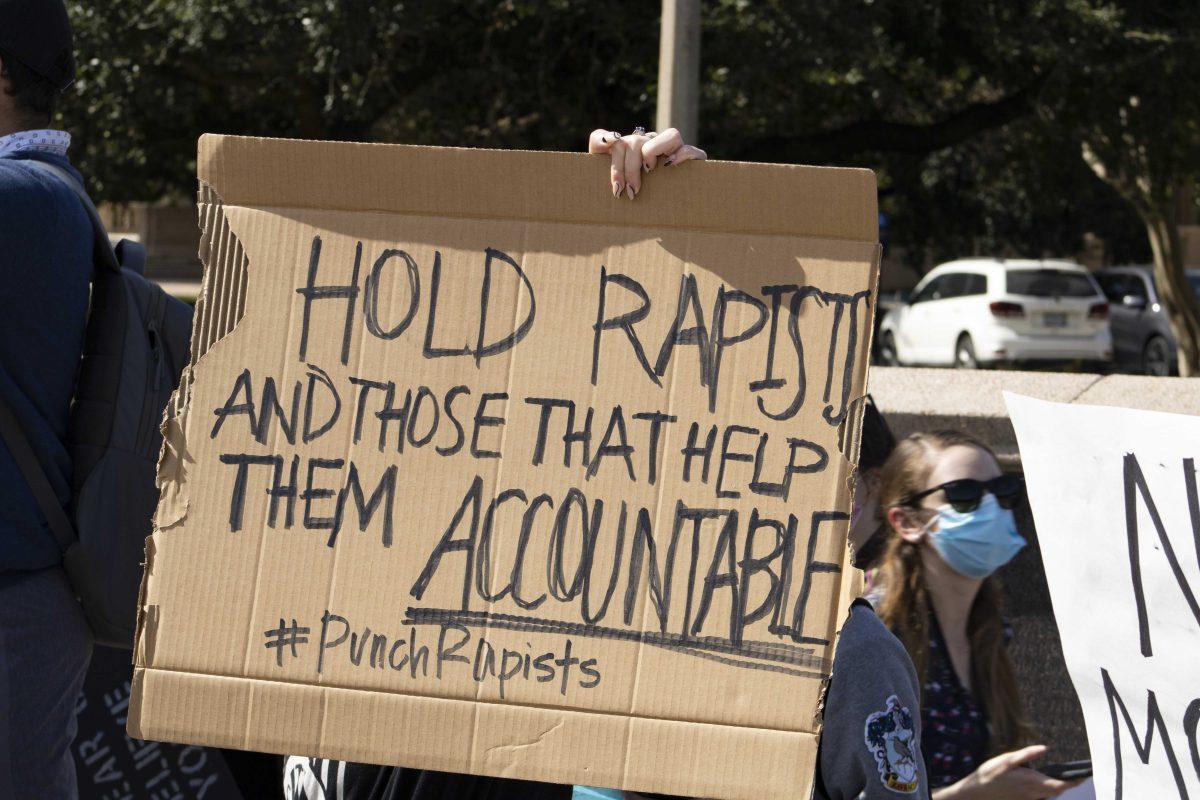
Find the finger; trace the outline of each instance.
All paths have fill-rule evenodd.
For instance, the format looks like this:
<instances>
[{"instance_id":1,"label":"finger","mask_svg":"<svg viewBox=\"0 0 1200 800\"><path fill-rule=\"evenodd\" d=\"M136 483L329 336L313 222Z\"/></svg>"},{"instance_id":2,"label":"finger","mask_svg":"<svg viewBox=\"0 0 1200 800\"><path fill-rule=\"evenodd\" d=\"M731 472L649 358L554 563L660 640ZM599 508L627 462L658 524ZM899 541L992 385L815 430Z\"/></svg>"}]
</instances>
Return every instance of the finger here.
<instances>
[{"instance_id":1,"label":"finger","mask_svg":"<svg viewBox=\"0 0 1200 800\"><path fill-rule=\"evenodd\" d=\"M611 156L610 179L614 196L620 198L626 189L625 170L625 161L628 147L623 140L617 140L610 149Z\"/></svg>"},{"instance_id":2,"label":"finger","mask_svg":"<svg viewBox=\"0 0 1200 800\"><path fill-rule=\"evenodd\" d=\"M641 175L643 168L643 163L641 157L641 150L646 140L644 136L630 136L623 139L627 147L624 164L626 185L626 196L632 200L641 189Z\"/></svg>"},{"instance_id":3,"label":"finger","mask_svg":"<svg viewBox=\"0 0 1200 800\"><path fill-rule=\"evenodd\" d=\"M681 135L677 129L669 128L652 138L643 146L642 151L643 162L647 171L653 170L656 165L659 156L669 156L681 148L684 143Z\"/></svg>"},{"instance_id":4,"label":"finger","mask_svg":"<svg viewBox=\"0 0 1200 800\"><path fill-rule=\"evenodd\" d=\"M1010 768L1022 765L1038 759L1045 755L1047 748L1043 745L1031 745L1019 750L1010 752L1005 755L1005 764Z\"/></svg>"},{"instance_id":5,"label":"finger","mask_svg":"<svg viewBox=\"0 0 1200 800\"><path fill-rule=\"evenodd\" d=\"M1047 798L1052 798L1056 797L1076 785L1052 778L1044 778L1038 787L1046 794L1042 795Z\"/></svg>"},{"instance_id":6,"label":"finger","mask_svg":"<svg viewBox=\"0 0 1200 800\"><path fill-rule=\"evenodd\" d=\"M664 166L671 166L679 164L689 160L703 160L707 159L707 155L705 151L697 147L690 145L683 145L681 148L667 158L664 163Z\"/></svg>"},{"instance_id":7,"label":"finger","mask_svg":"<svg viewBox=\"0 0 1200 800\"><path fill-rule=\"evenodd\" d=\"M603 129L596 129L590 134L588 153L609 153L616 142L620 141L621 137L619 133Z\"/></svg>"}]
</instances>

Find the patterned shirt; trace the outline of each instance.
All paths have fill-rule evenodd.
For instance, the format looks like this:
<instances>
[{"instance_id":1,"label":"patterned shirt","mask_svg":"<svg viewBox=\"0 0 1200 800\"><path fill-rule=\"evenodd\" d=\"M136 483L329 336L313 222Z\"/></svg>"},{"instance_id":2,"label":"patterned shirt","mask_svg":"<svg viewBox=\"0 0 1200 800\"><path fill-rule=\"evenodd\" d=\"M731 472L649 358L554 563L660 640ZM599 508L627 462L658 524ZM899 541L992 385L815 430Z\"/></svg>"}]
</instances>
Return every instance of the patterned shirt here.
<instances>
[{"instance_id":1,"label":"patterned shirt","mask_svg":"<svg viewBox=\"0 0 1200 800\"><path fill-rule=\"evenodd\" d=\"M928 779L932 788L945 787L962 779L979 767L987 758L990 734L985 710L959 679L953 668L946 643L935 614L930 613L930 649L922 700L923 739L921 745L925 756Z\"/></svg>"},{"instance_id":2,"label":"patterned shirt","mask_svg":"<svg viewBox=\"0 0 1200 800\"><path fill-rule=\"evenodd\" d=\"M40 151L65 156L71 142L71 135L63 131L48 129L20 131L0 137L0 156L17 152Z\"/></svg>"}]
</instances>

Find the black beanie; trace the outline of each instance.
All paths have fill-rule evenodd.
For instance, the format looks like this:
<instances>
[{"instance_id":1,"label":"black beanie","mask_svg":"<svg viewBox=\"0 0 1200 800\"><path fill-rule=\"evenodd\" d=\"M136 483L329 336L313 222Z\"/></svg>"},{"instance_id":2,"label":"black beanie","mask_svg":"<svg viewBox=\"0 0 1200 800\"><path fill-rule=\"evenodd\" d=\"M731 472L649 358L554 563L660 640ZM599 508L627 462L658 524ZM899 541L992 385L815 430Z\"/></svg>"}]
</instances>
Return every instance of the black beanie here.
<instances>
[{"instance_id":1,"label":"black beanie","mask_svg":"<svg viewBox=\"0 0 1200 800\"><path fill-rule=\"evenodd\" d=\"M865 472L882 467L895 448L896 441L887 424L870 395L866 395L866 401L861 425L859 467L860 471Z\"/></svg>"},{"instance_id":2,"label":"black beanie","mask_svg":"<svg viewBox=\"0 0 1200 800\"><path fill-rule=\"evenodd\" d=\"M0 52L20 62L30 70L49 81L59 89L64 90L74 81L75 71L71 28L63 0L0 0Z\"/></svg>"}]
</instances>

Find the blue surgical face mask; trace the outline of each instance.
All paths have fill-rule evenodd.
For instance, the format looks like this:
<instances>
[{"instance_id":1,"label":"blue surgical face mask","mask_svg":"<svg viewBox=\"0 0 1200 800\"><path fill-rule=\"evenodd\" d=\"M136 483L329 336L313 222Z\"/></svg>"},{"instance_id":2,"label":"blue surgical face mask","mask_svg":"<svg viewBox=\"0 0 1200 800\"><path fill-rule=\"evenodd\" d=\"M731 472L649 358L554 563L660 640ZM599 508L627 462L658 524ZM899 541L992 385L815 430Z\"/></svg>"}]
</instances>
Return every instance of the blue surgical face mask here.
<instances>
[{"instance_id":1,"label":"blue surgical face mask","mask_svg":"<svg viewBox=\"0 0 1200 800\"><path fill-rule=\"evenodd\" d=\"M954 570L970 578L984 579L1008 562L1027 544L1017 532L1012 512L1000 506L995 496L989 492L984 496L976 510L961 513L948 504L937 508L937 514L927 527L938 524L938 530L929 533L933 547Z\"/></svg>"}]
</instances>

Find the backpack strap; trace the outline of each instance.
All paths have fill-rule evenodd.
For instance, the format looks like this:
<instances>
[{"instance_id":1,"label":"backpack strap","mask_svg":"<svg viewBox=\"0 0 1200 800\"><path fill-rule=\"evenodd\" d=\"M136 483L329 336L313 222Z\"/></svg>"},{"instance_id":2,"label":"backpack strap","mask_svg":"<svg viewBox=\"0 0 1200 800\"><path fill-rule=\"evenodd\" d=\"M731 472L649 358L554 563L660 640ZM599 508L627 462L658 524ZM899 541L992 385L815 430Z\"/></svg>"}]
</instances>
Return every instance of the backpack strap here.
<instances>
[{"instance_id":1,"label":"backpack strap","mask_svg":"<svg viewBox=\"0 0 1200 800\"><path fill-rule=\"evenodd\" d=\"M83 206L89 218L93 233L93 259L98 270L106 270L116 273L120 273L121 265L111 244L110 239L96 208L80 181L69 171L57 165L36 159L25 159L23 163L34 167L57 177L71 189Z\"/></svg>"},{"instance_id":2,"label":"backpack strap","mask_svg":"<svg viewBox=\"0 0 1200 800\"><path fill-rule=\"evenodd\" d=\"M131 270L144 278L147 258L146 248L143 244L127 239L122 239L114 247L117 259L123 269Z\"/></svg>"},{"instance_id":3,"label":"backpack strap","mask_svg":"<svg viewBox=\"0 0 1200 800\"><path fill-rule=\"evenodd\" d=\"M77 540L76 532L46 474L31 447L18 420L4 398L0 394L0 434L29 487L62 551L68 550Z\"/></svg>"}]
</instances>

